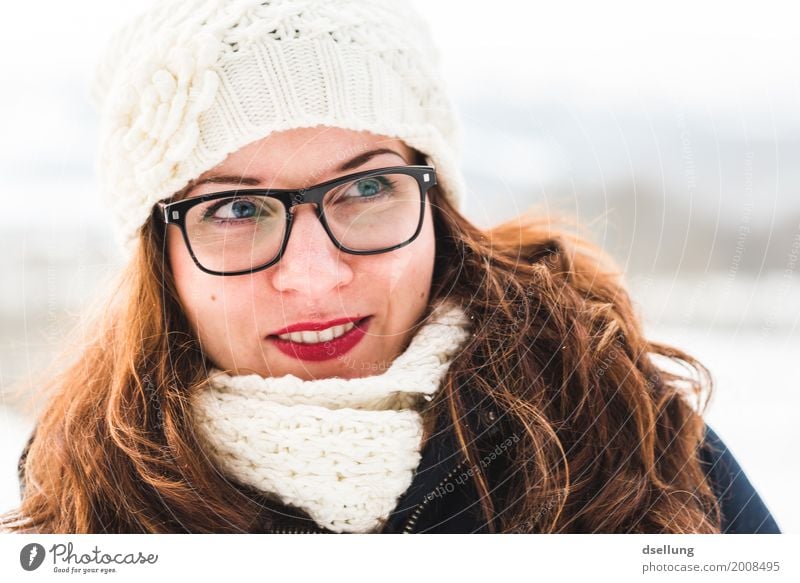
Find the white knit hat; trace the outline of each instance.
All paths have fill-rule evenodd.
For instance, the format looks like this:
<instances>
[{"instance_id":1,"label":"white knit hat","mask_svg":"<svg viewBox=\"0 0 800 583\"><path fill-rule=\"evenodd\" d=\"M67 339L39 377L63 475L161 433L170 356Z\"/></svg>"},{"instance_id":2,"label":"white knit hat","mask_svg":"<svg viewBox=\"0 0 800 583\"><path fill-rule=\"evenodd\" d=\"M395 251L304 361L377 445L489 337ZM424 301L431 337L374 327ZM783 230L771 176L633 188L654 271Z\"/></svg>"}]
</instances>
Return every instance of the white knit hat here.
<instances>
[{"instance_id":1,"label":"white knit hat","mask_svg":"<svg viewBox=\"0 0 800 583\"><path fill-rule=\"evenodd\" d=\"M170 196L244 146L277 130L324 125L396 137L426 155L430 164L435 165L441 190L458 209L465 191L459 165L460 130L438 69L439 58L426 23L402 0L163 0L115 34L98 69L92 92L101 115L100 146L97 167L102 192L109 201L120 224L123 243L132 244L155 203Z\"/></svg>"}]
</instances>

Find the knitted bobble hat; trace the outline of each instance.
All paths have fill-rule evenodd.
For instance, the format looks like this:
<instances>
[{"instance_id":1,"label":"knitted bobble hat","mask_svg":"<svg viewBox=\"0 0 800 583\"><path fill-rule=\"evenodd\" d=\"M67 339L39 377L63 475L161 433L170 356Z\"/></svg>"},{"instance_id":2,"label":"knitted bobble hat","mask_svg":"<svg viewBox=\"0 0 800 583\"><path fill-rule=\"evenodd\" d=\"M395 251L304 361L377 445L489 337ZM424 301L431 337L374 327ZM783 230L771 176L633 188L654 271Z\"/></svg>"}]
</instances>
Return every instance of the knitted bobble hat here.
<instances>
[{"instance_id":1,"label":"knitted bobble hat","mask_svg":"<svg viewBox=\"0 0 800 583\"><path fill-rule=\"evenodd\" d=\"M460 129L438 70L439 58L426 24L404 0L162 0L112 36L94 80L92 94L100 114L100 148L96 166L101 190L113 209L123 244L131 245L156 202L168 198L240 148L275 131L323 125L396 137L424 154L437 171L440 190L459 209L464 188L459 166Z\"/></svg>"}]
</instances>

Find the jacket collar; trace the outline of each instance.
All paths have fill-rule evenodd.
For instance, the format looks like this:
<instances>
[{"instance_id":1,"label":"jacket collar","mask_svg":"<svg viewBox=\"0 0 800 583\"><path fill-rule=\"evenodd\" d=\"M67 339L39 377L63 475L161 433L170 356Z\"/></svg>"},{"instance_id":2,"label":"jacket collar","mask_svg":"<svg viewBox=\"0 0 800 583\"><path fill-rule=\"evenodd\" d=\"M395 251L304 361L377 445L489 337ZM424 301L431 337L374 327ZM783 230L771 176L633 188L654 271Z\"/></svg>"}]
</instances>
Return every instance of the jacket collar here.
<instances>
[{"instance_id":1,"label":"jacket collar","mask_svg":"<svg viewBox=\"0 0 800 583\"><path fill-rule=\"evenodd\" d=\"M437 490L442 489L446 481L452 481L457 470L468 462L459 445L453 425L449 415L443 413L438 416L435 431L426 442L421 453L421 460L410 486L399 499L394 511L388 517L382 530L383 533L400 533L414 530L416 520L423 513L431 512L427 507L437 495ZM469 407L466 423L474 432L479 442L489 442L502 441L502 430L496 413L491 407L483 406Z\"/></svg>"}]
</instances>

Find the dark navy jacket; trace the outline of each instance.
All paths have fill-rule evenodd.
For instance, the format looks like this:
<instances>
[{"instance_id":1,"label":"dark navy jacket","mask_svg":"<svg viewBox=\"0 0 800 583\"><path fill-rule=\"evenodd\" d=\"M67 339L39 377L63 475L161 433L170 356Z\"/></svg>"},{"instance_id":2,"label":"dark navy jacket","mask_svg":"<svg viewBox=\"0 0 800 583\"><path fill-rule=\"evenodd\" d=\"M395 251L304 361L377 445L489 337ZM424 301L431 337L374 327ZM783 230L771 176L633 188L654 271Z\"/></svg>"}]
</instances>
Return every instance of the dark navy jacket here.
<instances>
[{"instance_id":1,"label":"dark navy jacket","mask_svg":"<svg viewBox=\"0 0 800 583\"><path fill-rule=\"evenodd\" d=\"M425 445L417 474L410 488L401 499L385 527L383 532L440 533L463 533L486 532L486 520L479 505L477 491L470 479L464 479L466 465L459 466L461 458L454 436L445 432L440 440L430 439ZM701 465L705 468L714 492L720 503L722 517L721 532L726 534L745 533L780 533L778 525L733 455L712 428L706 425L704 442L700 453ZM481 426L481 417L476 420L479 432L493 433L493 422L484 420ZM496 430L496 451L502 451L508 443L501 430ZM488 465L488 473L494 473L495 464L498 471L503 472L503 455Z\"/></svg>"},{"instance_id":2,"label":"dark navy jacket","mask_svg":"<svg viewBox=\"0 0 800 583\"><path fill-rule=\"evenodd\" d=\"M451 424L440 417L436 430L423 447L421 460L411 484L383 526L382 533L483 533L488 531L473 481L469 477L468 466L458 446ZM706 424L705 441L701 450L701 458L721 507L723 533L780 533L779 527L732 454L713 430ZM475 408L468 415L468 423L480 438L495 446L493 451L499 453L486 467L492 483L497 483L497 477L507 470L504 451L513 446L511 440L505 436L495 413L490 410ZM296 533L329 532L319 527L304 513L298 509L269 502L267 506L270 527L260 531L267 533ZM23 466L30 441L20 457L19 474L22 488Z\"/></svg>"}]
</instances>

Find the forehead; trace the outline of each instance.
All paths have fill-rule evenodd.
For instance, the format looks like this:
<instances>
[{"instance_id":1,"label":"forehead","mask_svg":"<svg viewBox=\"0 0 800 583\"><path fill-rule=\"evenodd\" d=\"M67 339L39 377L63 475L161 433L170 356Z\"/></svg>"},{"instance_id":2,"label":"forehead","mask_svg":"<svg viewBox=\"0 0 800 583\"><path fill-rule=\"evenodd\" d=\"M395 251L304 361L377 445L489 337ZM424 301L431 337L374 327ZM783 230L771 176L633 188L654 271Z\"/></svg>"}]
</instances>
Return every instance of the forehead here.
<instances>
[{"instance_id":1,"label":"forehead","mask_svg":"<svg viewBox=\"0 0 800 583\"><path fill-rule=\"evenodd\" d=\"M261 171L271 176L290 175L296 178L299 170L314 174L318 178L334 171L348 161L373 150L384 149L394 151L405 159L407 163L413 163L413 150L400 139L366 132L320 126L311 128L298 128L272 133L241 148L231 154L219 164L204 174L200 178L217 173L221 170L245 172L251 173Z\"/></svg>"}]
</instances>

